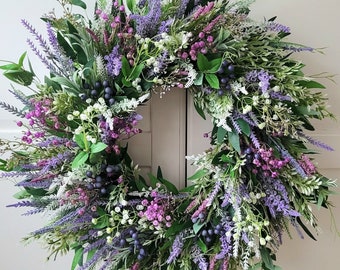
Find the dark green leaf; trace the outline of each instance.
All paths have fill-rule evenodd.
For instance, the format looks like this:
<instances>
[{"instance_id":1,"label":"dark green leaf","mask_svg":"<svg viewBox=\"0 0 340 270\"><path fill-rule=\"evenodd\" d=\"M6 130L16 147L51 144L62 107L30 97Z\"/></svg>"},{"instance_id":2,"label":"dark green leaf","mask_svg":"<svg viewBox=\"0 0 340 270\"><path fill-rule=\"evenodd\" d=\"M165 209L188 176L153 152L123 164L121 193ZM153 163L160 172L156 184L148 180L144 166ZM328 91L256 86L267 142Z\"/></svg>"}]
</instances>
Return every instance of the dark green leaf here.
<instances>
[{"instance_id":1,"label":"dark green leaf","mask_svg":"<svg viewBox=\"0 0 340 270\"><path fill-rule=\"evenodd\" d=\"M18 69L20 70L8 70L3 73L5 77L14 82L24 86L28 86L31 85L32 82L34 77L34 74L29 71L27 71L23 69Z\"/></svg>"},{"instance_id":2,"label":"dark green leaf","mask_svg":"<svg viewBox=\"0 0 340 270\"><path fill-rule=\"evenodd\" d=\"M241 152L240 143L239 134L238 134L235 132L228 132L228 139L232 147L240 154Z\"/></svg>"},{"instance_id":3,"label":"dark green leaf","mask_svg":"<svg viewBox=\"0 0 340 270\"><path fill-rule=\"evenodd\" d=\"M46 195L47 191L43 189L37 188L39 189L31 188L25 188L25 189L27 192L28 193L33 196L42 196Z\"/></svg>"},{"instance_id":4,"label":"dark green leaf","mask_svg":"<svg viewBox=\"0 0 340 270\"><path fill-rule=\"evenodd\" d=\"M182 231L185 229L190 227L192 223L190 222L186 222L180 221L176 220L178 221L173 222L170 228L166 230L165 236L168 237L173 236Z\"/></svg>"},{"instance_id":5,"label":"dark green leaf","mask_svg":"<svg viewBox=\"0 0 340 270\"><path fill-rule=\"evenodd\" d=\"M209 61L207 57L201 53L198 53L197 58L197 63L199 71L202 71L203 72L209 69Z\"/></svg>"},{"instance_id":6,"label":"dark green leaf","mask_svg":"<svg viewBox=\"0 0 340 270\"><path fill-rule=\"evenodd\" d=\"M62 35L60 32L57 32L57 39L60 46L62 47L66 54L68 56L73 60L77 59L76 58L76 54L75 52L69 43Z\"/></svg>"},{"instance_id":7,"label":"dark green leaf","mask_svg":"<svg viewBox=\"0 0 340 270\"><path fill-rule=\"evenodd\" d=\"M227 133L227 131L222 127L218 127L217 132L217 142L220 144L224 141L225 137L225 136Z\"/></svg>"},{"instance_id":8,"label":"dark green leaf","mask_svg":"<svg viewBox=\"0 0 340 270\"><path fill-rule=\"evenodd\" d=\"M299 217L297 217L297 221L298 223L303 229L310 238L316 241L317 241L317 240L305 225Z\"/></svg>"},{"instance_id":9,"label":"dark green leaf","mask_svg":"<svg viewBox=\"0 0 340 270\"><path fill-rule=\"evenodd\" d=\"M90 163L93 164L98 164L96 163L100 162L102 156L101 153L90 153L89 160Z\"/></svg>"},{"instance_id":10,"label":"dark green leaf","mask_svg":"<svg viewBox=\"0 0 340 270\"><path fill-rule=\"evenodd\" d=\"M122 72L125 78L127 78L131 73L131 68L129 63L126 57L123 56L122 59Z\"/></svg>"},{"instance_id":11,"label":"dark green leaf","mask_svg":"<svg viewBox=\"0 0 340 270\"><path fill-rule=\"evenodd\" d=\"M86 151L82 151L78 153L78 154L74 159L71 166L72 168L73 169L74 169L82 165L87 161L89 157L89 153L85 152Z\"/></svg>"},{"instance_id":12,"label":"dark green leaf","mask_svg":"<svg viewBox=\"0 0 340 270\"><path fill-rule=\"evenodd\" d=\"M206 120L205 114L203 110L196 101L195 103L194 101L194 106L198 114L205 120Z\"/></svg>"},{"instance_id":13,"label":"dark green leaf","mask_svg":"<svg viewBox=\"0 0 340 270\"><path fill-rule=\"evenodd\" d=\"M163 178L162 171L160 166L158 166L157 171L157 178L159 179Z\"/></svg>"},{"instance_id":14,"label":"dark green leaf","mask_svg":"<svg viewBox=\"0 0 340 270\"><path fill-rule=\"evenodd\" d=\"M250 126L247 122L242 119L237 119L237 122L241 129L243 133L249 137L251 132L251 130Z\"/></svg>"},{"instance_id":15,"label":"dark green leaf","mask_svg":"<svg viewBox=\"0 0 340 270\"><path fill-rule=\"evenodd\" d=\"M315 89L325 89L326 87L320 83L315 81L308 81L300 80L302 81L297 81L298 84L303 87Z\"/></svg>"},{"instance_id":16,"label":"dark green leaf","mask_svg":"<svg viewBox=\"0 0 340 270\"><path fill-rule=\"evenodd\" d=\"M150 180L150 184L152 188L155 188L157 184L158 182L159 184L159 181L155 176L150 173L148 175Z\"/></svg>"},{"instance_id":17,"label":"dark green leaf","mask_svg":"<svg viewBox=\"0 0 340 270\"><path fill-rule=\"evenodd\" d=\"M144 64L142 63L138 65L133 68L131 74L129 75L129 79L133 81L134 80L139 77L142 72L144 68Z\"/></svg>"},{"instance_id":18,"label":"dark green leaf","mask_svg":"<svg viewBox=\"0 0 340 270\"><path fill-rule=\"evenodd\" d=\"M203 239L199 239L197 243L201 250L204 254L206 253L208 249L206 245L202 240Z\"/></svg>"},{"instance_id":19,"label":"dark green leaf","mask_svg":"<svg viewBox=\"0 0 340 270\"><path fill-rule=\"evenodd\" d=\"M176 195L179 193L178 190L175 185L170 182L167 180L163 178L158 178L161 183L165 186L166 186L167 190L171 192Z\"/></svg>"},{"instance_id":20,"label":"dark green leaf","mask_svg":"<svg viewBox=\"0 0 340 270\"><path fill-rule=\"evenodd\" d=\"M205 73L205 78L211 87L215 89L220 89L219 82L219 81L218 77L214 74L209 73Z\"/></svg>"},{"instance_id":21,"label":"dark green leaf","mask_svg":"<svg viewBox=\"0 0 340 270\"><path fill-rule=\"evenodd\" d=\"M106 149L107 147L108 146L104 143L102 142L98 142L96 143L91 145L90 150L91 153L98 153Z\"/></svg>"},{"instance_id":22,"label":"dark green leaf","mask_svg":"<svg viewBox=\"0 0 340 270\"><path fill-rule=\"evenodd\" d=\"M77 6L81 7L81 8L85 9L87 8L86 3L80 0L71 0L71 4Z\"/></svg>"},{"instance_id":23,"label":"dark green leaf","mask_svg":"<svg viewBox=\"0 0 340 270\"><path fill-rule=\"evenodd\" d=\"M273 270L275 269L274 266L272 259L270 255L271 252L270 249L269 249L265 247L260 247L260 251L262 260L264 264L269 270Z\"/></svg>"},{"instance_id":24,"label":"dark green leaf","mask_svg":"<svg viewBox=\"0 0 340 270\"><path fill-rule=\"evenodd\" d=\"M143 177L141 176L140 175L138 181L137 179L133 182L135 183L138 190L140 191L147 190L148 188L148 186L145 181Z\"/></svg>"}]
</instances>

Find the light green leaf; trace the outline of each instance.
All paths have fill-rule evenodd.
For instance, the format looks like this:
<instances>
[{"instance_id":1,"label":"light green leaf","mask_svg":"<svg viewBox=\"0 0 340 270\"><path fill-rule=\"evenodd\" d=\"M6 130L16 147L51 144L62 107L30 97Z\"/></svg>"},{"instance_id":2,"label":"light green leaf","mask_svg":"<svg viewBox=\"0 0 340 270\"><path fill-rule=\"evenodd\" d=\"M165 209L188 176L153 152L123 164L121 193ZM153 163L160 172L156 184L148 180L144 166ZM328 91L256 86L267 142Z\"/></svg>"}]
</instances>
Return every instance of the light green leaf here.
<instances>
[{"instance_id":1,"label":"light green leaf","mask_svg":"<svg viewBox=\"0 0 340 270\"><path fill-rule=\"evenodd\" d=\"M207 71L205 72L210 73L215 73L220 69L222 61L222 58L218 58L211 60L209 63L209 67Z\"/></svg>"},{"instance_id":2,"label":"light green leaf","mask_svg":"<svg viewBox=\"0 0 340 270\"><path fill-rule=\"evenodd\" d=\"M79 133L81 134L76 134L74 138L76 143L77 143L77 144L81 149L85 149L85 140L84 142L85 137L83 133Z\"/></svg>"},{"instance_id":3,"label":"light green leaf","mask_svg":"<svg viewBox=\"0 0 340 270\"><path fill-rule=\"evenodd\" d=\"M92 144L90 148L90 152L93 153L98 153L104 150L104 148L105 150L107 146L106 144L102 142L97 142L99 143Z\"/></svg>"},{"instance_id":4,"label":"light green leaf","mask_svg":"<svg viewBox=\"0 0 340 270\"><path fill-rule=\"evenodd\" d=\"M14 194L13 197L19 200L24 199L30 196L30 194L24 189Z\"/></svg>"},{"instance_id":5,"label":"light green leaf","mask_svg":"<svg viewBox=\"0 0 340 270\"><path fill-rule=\"evenodd\" d=\"M206 120L205 114L203 110L197 102L194 102L194 106L198 114L205 120Z\"/></svg>"},{"instance_id":6,"label":"light green leaf","mask_svg":"<svg viewBox=\"0 0 340 270\"><path fill-rule=\"evenodd\" d=\"M205 224L203 223L199 223L197 222L193 224L193 230L196 235L197 235L197 233L201 230L202 226L203 228Z\"/></svg>"},{"instance_id":7,"label":"light green leaf","mask_svg":"<svg viewBox=\"0 0 340 270\"><path fill-rule=\"evenodd\" d=\"M89 157L89 153L85 152L86 151L82 151L78 153L78 154L74 159L71 166L72 168L73 169L77 168L85 163Z\"/></svg>"},{"instance_id":8,"label":"light green leaf","mask_svg":"<svg viewBox=\"0 0 340 270\"><path fill-rule=\"evenodd\" d=\"M215 74L209 73L205 73L205 78L211 87L215 89L220 89L219 83L219 79L218 78Z\"/></svg>"},{"instance_id":9,"label":"light green leaf","mask_svg":"<svg viewBox=\"0 0 340 270\"><path fill-rule=\"evenodd\" d=\"M122 72L125 78L127 78L131 73L131 68L129 63L126 57L123 56L122 59Z\"/></svg>"},{"instance_id":10,"label":"light green leaf","mask_svg":"<svg viewBox=\"0 0 340 270\"><path fill-rule=\"evenodd\" d=\"M83 249L81 246L79 247L75 250L75 254L72 261L71 270L77 269L76 268L77 266L81 266L83 263Z\"/></svg>"},{"instance_id":11,"label":"light green leaf","mask_svg":"<svg viewBox=\"0 0 340 270\"><path fill-rule=\"evenodd\" d=\"M205 169L202 169L197 171L193 174L195 175L190 176L187 180L191 181L194 180L199 179L207 175L208 175L209 171Z\"/></svg>"},{"instance_id":12,"label":"light green leaf","mask_svg":"<svg viewBox=\"0 0 340 270\"><path fill-rule=\"evenodd\" d=\"M203 84L203 80L204 76L203 72L198 72L198 73L194 81L194 85L201 85Z\"/></svg>"}]
</instances>

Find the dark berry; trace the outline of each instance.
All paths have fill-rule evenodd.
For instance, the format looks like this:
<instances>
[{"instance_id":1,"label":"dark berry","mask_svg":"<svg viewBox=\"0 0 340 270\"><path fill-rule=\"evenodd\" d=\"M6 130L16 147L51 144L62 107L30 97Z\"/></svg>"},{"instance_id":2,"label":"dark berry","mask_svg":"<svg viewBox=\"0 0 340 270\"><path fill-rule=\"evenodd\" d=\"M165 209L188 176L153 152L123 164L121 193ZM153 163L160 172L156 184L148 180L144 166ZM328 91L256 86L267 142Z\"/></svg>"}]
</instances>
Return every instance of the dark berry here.
<instances>
[{"instance_id":1,"label":"dark berry","mask_svg":"<svg viewBox=\"0 0 340 270\"><path fill-rule=\"evenodd\" d=\"M231 72L235 71L234 70L234 66L233 65L229 65L228 67L228 71Z\"/></svg>"},{"instance_id":2,"label":"dark berry","mask_svg":"<svg viewBox=\"0 0 340 270\"><path fill-rule=\"evenodd\" d=\"M113 105L115 103L115 99L114 98L110 98L109 101L109 105Z\"/></svg>"},{"instance_id":3,"label":"dark berry","mask_svg":"<svg viewBox=\"0 0 340 270\"><path fill-rule=\"evenodd\" d=\"M98 82L95 82L94 88L97 90L101 88L102 86L101 82L97 81Z\"/></svg>"},{"instance_id":4,"label":"dark berry","mask_svg":"<svg viewBox=\"0 0 340 270\"><path fill-rule=\"evenodd\" d=\"M91 95L93 96L97 96L98 94L97 90L93 89L92 91L91 89Z\"/></svg>"},{"instance_id":5,"label":"dark berry","mask_svg":"<svg viewBox=\"0 0 340 270\"><path fill-rule=\"evenodd\" d=\"M84 90L85 89L89 89L90 87L90 85L89 84L85 82L83 85Z\"/></svg>"},{"instance_id":6,"label":"dark berry","mask_svg":"<svg viewBox=\"0 0 340 270\"><path fill-rule=\"evenodd\" d=\"M86 171L86 176L90 178L92 178L93 174L92 171Z\"/></svg>"},{"instance_id":7,"label":"dark berry","mask_svg":"<svg viewBox=\"0 0 340 270\"><path fill-rule=\"evenodd\" d=\"M104 88L105 87L108 87L109 85L109 81L105 80L104 80L102 84Z\"/></svg>"}]
</instances>

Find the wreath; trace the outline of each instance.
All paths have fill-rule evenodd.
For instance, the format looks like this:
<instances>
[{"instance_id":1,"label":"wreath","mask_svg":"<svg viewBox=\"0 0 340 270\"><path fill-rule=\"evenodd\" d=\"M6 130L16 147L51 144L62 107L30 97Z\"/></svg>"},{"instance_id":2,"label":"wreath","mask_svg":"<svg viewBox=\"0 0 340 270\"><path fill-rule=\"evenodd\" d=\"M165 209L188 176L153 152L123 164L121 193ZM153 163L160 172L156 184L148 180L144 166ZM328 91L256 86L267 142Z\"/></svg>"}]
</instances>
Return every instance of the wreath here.
<instances>
[{"instance_id":1,"label":"wreath","mask_svg":"<svg viewBox=\"0 0 340 270\"><path fill-rule=\"evenodd\" d=\"M60 18L53 12L43 16L47 29L46 39L26 20L21 21L34 38L27 42L50 73L40 82L30 64L24 68L26 53L21 56L18 63L10 62L0 67L8 79L31 90L28 94L14 86L10 92L25 105L20 110L3 101L0 106L22 118L17 124L23 131L21 139L1 140L1 154L11 154L7 160L1 160L2 177L19 177L17 184L20 190L15 196L19 201L9 206L16 207L31 207L25 214L48 213L50 218L47 224L28 235L26 239L37 239L46 243L51 255L75 251L71 269L180 269L281 269L275 263L275 254L281 243L282 234L293 228L315 238L307 226L318 227L310 205L330 207L329 197L336 182L320 174L314 164L311 154L315 153L307 144L333 150L328 146L312 138L308 133L314 129L309 119L332 118L324 94L316 89L325 88L312 77L303 75L304 64L290 56L298 51L317 51L312 48L289 42L286 38L291 30L272 19L256 22L248 18L251 0L228 1L184 0L113 0L98 0L92 20L85 13L72 11L86 9L86 4L80 0L59 1L65 11ZM128 154L126 140L142 132L138 125L142 118L135 110L157 94L169 91L175 87L191 92L196 110L204 118L208 115L214 125L210 133L205 134L212 146L204 152L187 158L198 170L188 179L191 184L180 191L159 172L144 179Z\"/></svg>"}]
</instances>

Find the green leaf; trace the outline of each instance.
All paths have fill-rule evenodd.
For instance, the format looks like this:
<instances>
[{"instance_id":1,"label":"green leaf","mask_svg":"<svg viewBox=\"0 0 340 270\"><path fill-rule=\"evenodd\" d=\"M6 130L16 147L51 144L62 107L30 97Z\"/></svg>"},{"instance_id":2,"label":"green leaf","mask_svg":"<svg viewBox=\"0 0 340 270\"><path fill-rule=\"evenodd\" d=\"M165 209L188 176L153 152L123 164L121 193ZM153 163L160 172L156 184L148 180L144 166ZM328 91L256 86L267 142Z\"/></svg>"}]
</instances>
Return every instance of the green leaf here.
<instances>
[{"instance_id":1,"label":"green leaf","mask_svg":"<svg viewBox=\"0 0 340 270\"><path fill-rule=\"evenodd\" d=\"M39 188L38 189L34 188L25 188L25 189L27 192L28 193L33 196L42 196L46 195L47 191L43 189Z\"/></svg>"},{"instance_id":2,"label":"green leaf","mask_svg":"<svg viewBox=\"0 0 340 270\"><path fill-rule=\"evenodd\" d=\"M269 270L273 270L275 269L274 266L272 259L270 255L271 252L270 249L269 249L265 247L260 247L260 251L262 260L264 264Z\"/></svg>"},{"instance_id":3,"label":"green leaf","mask_svg":"<svg viewBox=\"0 0 340 270\"><path fill-rule=\"evenodd\" d=\"M166 230L165 236L168 237L173 236L187 228L189 228L191 225L192 224L191 221L187 222L180 221L176 220L178 221L173 222L170 228Z\"/></svg>"},{"instance_id":4,"label":"green leaf","mask_svg":"<svg viewBox=\"0 0 340 270\"><path fill-rule=\"evenodd\" d=\"M159 179L159 183L160 181L165 187L166 185L167 190L171 192L176 195L179 193L178 190L174 184L173 184L169 181L163 178L157 178Z\"/></svg>"},{"instance_id":5,"label":"green leaf","mask_svg":"<svg viewBox=\"0 0 340 270\"><path fill-rule=\"evenodd\" d=\"M205 169L201 169L201 170L196 171L194 174L187 179L188 180L190 181L199 179L209 174L209 171Z\"/></svg>"},{"instance_id":6,"label":"green leaf","mask_svg":"<svg viewBox=\"0 0 340 270\"><path fill-rule=\"evenodd\" d=\"M72 261L71 270L77 269L76 268L77 266L81 266L83 263L83 249L80 245L75 251L75 254Z\"/></svg>"},{"instance_id":7,"label":"green leaf","mask_svg":"<svg viewBox=\"0 0 340 270\"><path fill-rule=\"evenodd\" d=\"M236 120L241 129L243 133L249 137L250 136L251 130L250 126L247 122L242 119L238 119Z\"/></svg>"},{"instance_id":8,"label":"green leaf","mask_svg":"<svg viewBox=\"0 0 340 270\"><path fill-rule=\"evenodd\" d=\"M129 10L133 13L134 9L136 6L136 1L134 0L126 0L126 3Z\"/></svg>"},{"instance_id":9,"label":"green leaf","mask_svg":"<svg viewBox=\"0 0 340 270\"><path fill-rule=\"evenodd\" d=\"M77 144L81 149L85 149L85 140L84 142L85 137L83 133L79 133L81 134L76 134L74 137L75 141Z\"/></svg>"},{"instance_id":10,"label":"green leaf","mask_svg":"<svg viewBox=\"0 0 340 270\"><path fill-rule=\"evenodd\" d=\"M203 72L209 69L210 65L209 67L209 61L207 57L201 53L198 53L197 57L197 61L198 69Z\"/></svg>"},{"instance_id":11,"label":"green leaf","mask_svg":"<svg viewBox=\"0 0 340 270\"><path fill-rule=\"evenodd\" d=\"M211 60L209 63L209 69L205 71L208 73L215 73L220 69L222 61L222 58L218 58Z\"/></svg>"},{"instance_id":12,"label":"green leaf","mask_svg":"<svg viewBox=\"0 0 340 270\"><path fill-rule=\"evenodd\" d=\"M198 234L198 233L201 229L202 228L206 225L203 223L202 223L197 222L193 224L193 230L196 235Z\"/></svg>"},{"instance_id":13,"label":"green leaf","mask_svg":"<svg viewBox=\"0 0 340 270\"><path fill-rule=\"evenodd\" d=\"M89 160L90 163L93 164L98 164L96 163L100 162L102 155L99 153L90 153Z\"/></svg>"},{"instance_id":14,"label":"green leaf","mask_svg":"<svg viewBox=\"0 0 340 270\"><path fill-rule=\"evenodd\" d=\"M27 192L28 191L24 189L14 194L13 197L19 200L24 199L30 196L31 195Z\"/></svg>"},{"instance_id":15,"label":"green leaf","mask_svg":"<svg viewBox=\"0 0 340 270\"><path fill-rule=\"evenodd\" d=\"M106 149L107 147L108 146L104 143L102 142L98 142L96 143L91 145L90 150L91 153L98 153Z\"/></svg>"},{"instance_id":16,"label":"green leaf","mask_svg":"<svg viewBox=\"0 0 340 270\"><path fill-rule=\"evenodd\" d=\"M149 178L150 180L150 184L152 188L155 188L157 184L158 182L159 184L159 181L155 176L150 173L148 173Z\"/></svg>"},{"instance_id":17,"label":"green leaf","mask_svg":"<svg viewBox=\"0 0 340 270\"><path fill-rule=\"evenodd\" d=\"M127 78L131 73L131 68L129 63L126 57L124 55L122 58L122 72L125 78Z\"/></svg>"},{"instance_id":18,"label":"green leaf","mask_svg":"<svg viewBox=\"0 0 340 270\"><path fill-rule=\"evenodd\" d=\"M315 81L309 81L301 80L296 82L298 83L296 84L300 84L299 85L307 88L318 89L325 89L326 87L320 83Z\"/></svg>"},{"instance_id":19,"label":"green leaf","mask_svg":"<svg viewBox=\"0 0 340 270\"><path fill-rule=\"evenodd\" d=\"M206 120L206 117L204 112L200 105L196 102L194 102L194 106L198 114L205 120Z\"/></svg>"},{"instance_id":20,"label":"green leaf","mask_svg":"<svg viewBox=\"0 0 340 270\"><path fill-rule=\"evenodd\" d=\"M70 1L72 5L78 6L84 9L85 9L87 8L86 3L80 0L72 0Z\"/></svg>"},{"instance_id":21,"label":"green leaf","mask_svg":"<svg viewBox=\"0 0 340 270\"><path fill-rule=\"evenodd\" d=\"M158 166L157 171L157 178L159 179L163 178L162 171L160 166Z\"/></svg>"},{"instance_id":22,"label":"green leaf","mask_svg":"<svg viewBox=\"0 0 340 270\"><path fill-rule=\"evenodd\" d=\"M129 75L129 79L132 80L134 80L139 77L142 72L144 68L144 64L142 63L138 65L133 68L131 74Z\"/></svg>"},{"instance_id":23,"label":"green leaf","mask_svg":"<svg viewBox=\"0 0 340 270\"><path fill-rule=\"evenodd\" d=\"M134 183L135 183L138 190L139 191L147 190L148 188L148 186L145 181L143 177L139 175L139 179L138 180L136 179Z\"/></svg>"},{"instance_id":24,"label":"green leaf","mask_svg":"<svg viewBox=\"0 0 340 270\"><path fill-rule=\"evenodd\" d=\"M65 77L52 77L51 80L61 85L66 86L65 90L70 93L76 95L78 95L80 93L80 89L79 85L76 84Z\"/></svg>"},{"instance_id":25,"label":"green leaf","mask_svg":"<svg viewBox=\"0 0 340 270\"><path fill-rule=\"evenodd\" d=\"M69 43L63 36L60 32L57 32L57 36L58 44L62 47L68 57L69 56L72 60L76 59L76 54L72 47Z\"/></svg>"},{"instance_id":26,"label":"green leaf","mask_svg":"<svg viewBox=\"0 0 340 270\"><path fill-rule=\"evenodd\" d=\"M34 74L29 71L27 71L23 69L18 69L20 70L7 70L2 74L10 80L14 82L24 86L28 86L31 85L32 82L34 77Z\"/></svg>"},{"instance_id":27,"label":"green leaf","mask_svg":"<svg viewBox=\"0 0 340 270\"><path fill-rule=\"evenodd\" d=\"M203 253L206 253L208 249L206 245L202 240L203 239L199 239L197 243Z\"/></svg>"},{"instance_id":28,"label":"green leaf","mask_svg":"<svg viewBox=\"0 0 340 270\"><path fill-rule=\"evenodd\" d=\"M89 157L89 153L84 151L82 151L77 154L77 155L74 159L71 166L73 170L74 169L77 168L82 165L87 161Z\"/></svg>"},{"instance_id":29,"label":"green leaf","mask_svg":"<svg viewBox=\"0 0 340 270\"><path fill-rule=\"evenodd\" d=\"M299 224L310 238L316 241L317 241L317 240L305 225L299 217L297 217L298 224Z\"/></svg>"},{"instance_id":30,"label":"green leaf","mask_svg":"<svg viewBox=\"0 0 340 270\"><path fill-rule=\"evenodd\" d=\"M239 134L238 134L235 132L228 132L228 139L232 147L240 154L241 152L240 143Z\"/></svg>"},{"instance_id":31,"label":"green leaf","mask_svg":"<svg viewBox=\"0 0 340 270\"><path fill-rule=\"evenodd\" d=\"M205 74L205 78L211 87L215 89L220 89L219 83L219 79L218 78L215 74L207 73Z\"/></svg>"},{"instance_id":32,"label":"green leaf","mask_svg":"<svg viewBox=\"0 0 340 270\"><path fill-rule=\"evenodd\" d=\"M217 132L217 142L220 144L224 141L225 137L225 136L227 133L227 131L222 127L218 127Z\"/></svg>"}]
</instances>

